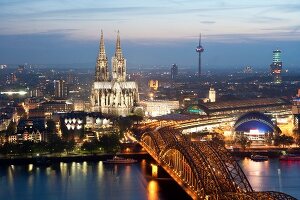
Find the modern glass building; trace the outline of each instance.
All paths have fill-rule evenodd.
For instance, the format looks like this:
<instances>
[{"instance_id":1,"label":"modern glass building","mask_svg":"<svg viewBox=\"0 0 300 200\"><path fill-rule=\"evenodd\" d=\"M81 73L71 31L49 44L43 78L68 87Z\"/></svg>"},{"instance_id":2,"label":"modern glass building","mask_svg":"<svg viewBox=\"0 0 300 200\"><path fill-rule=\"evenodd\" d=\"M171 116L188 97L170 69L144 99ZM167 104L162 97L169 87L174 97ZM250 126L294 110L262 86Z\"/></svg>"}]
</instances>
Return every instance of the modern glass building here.
<instances>
[{"instance_id":1,"label":"modern glass building","mask_svg":"<svg viewBox=\"0 0 300 200\"><path fill-rule=\"evenodd\" d=\"M273 58L271 66L270 64L271 72L273 74L274 78L274 83L277 83L278 84L282 82L281 74L282 66L281 51L279 50L274 50L273 53Z\"/></svg>"}]
</instances>

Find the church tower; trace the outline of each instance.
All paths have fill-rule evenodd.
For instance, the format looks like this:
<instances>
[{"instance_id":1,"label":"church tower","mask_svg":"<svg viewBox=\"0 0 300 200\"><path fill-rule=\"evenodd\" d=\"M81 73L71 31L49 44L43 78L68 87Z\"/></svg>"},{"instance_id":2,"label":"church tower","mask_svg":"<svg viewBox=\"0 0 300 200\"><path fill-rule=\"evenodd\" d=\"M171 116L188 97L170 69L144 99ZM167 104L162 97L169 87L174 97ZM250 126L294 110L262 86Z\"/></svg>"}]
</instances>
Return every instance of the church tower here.
<instances>
[{"instance_id":1,"label":"church tower","mask_svg":"<svg viewBox=\"0 0 300 200\"><path fill-rule=\"evenodd\" d=\"M101 33L100 46L99 53L97 58L96 65L95 81L109 81L109 80L108 62L105 50L103 34L103 32L101 29Z\"/></svg>"},{"instance_id":2,"label":"church tower","mask_svg":"<svg viewBox=\"0 0 300 200\"><path fill-rule=\"evenodd\" d=\"M216 92L214 88L212 87L211 86L209 91L209 95L208 99L209 97L209 102L216 102Z\"/></svg>"},{"instance_id":3,"label":"church tower","mask_svg":"<svg viewBox=\"0 0 300 200\"><path fill-rule=\"evenodd\" d=\"M121 116L119 115L125 116L131 113L139 100L138 86L136 82L132 81L126 81L126 60L123 56L120 41L119 30L117 35L116 50L114 56L112 59L112 77L109 76L107 59L105 51L103 35L102 30L101 32L100 47L99 54L97 58L95 80L92 87L91 94L91 110L95 112L107 113L111 115Z\"/></svg>"},{"instance_id":4,"label":"church tower","mask_svg":"<svg viewBox=\"0 0 300 200\"><path fill-rule=\"evenodd\" d=\"M126 81L126 60L123 56L120 41L120 37L119 32L118 30L117 36L116 49L114 57L112 57L112 76L113 80L118 82L122 82Z\"/></svg>"}]
</instances>

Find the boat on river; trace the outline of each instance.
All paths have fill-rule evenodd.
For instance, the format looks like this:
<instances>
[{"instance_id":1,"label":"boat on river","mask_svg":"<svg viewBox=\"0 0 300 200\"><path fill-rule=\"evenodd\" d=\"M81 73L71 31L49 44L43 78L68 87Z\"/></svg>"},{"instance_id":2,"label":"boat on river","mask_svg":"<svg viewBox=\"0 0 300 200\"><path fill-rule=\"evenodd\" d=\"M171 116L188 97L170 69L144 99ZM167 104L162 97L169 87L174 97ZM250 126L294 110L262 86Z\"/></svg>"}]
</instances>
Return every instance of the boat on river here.
<instances>
[{"instance_id":1,"label":"boat on river","mask_svg":"<svg viewBox=\"0 0 300 200\"><path fill-rule=\"evenodd\" d=\"M300 155L292 154L288 154L280 156L279 160L284 161L300 161Z\"/></svg>"},{"instance_id":2,"label":"boat on river","mask_svg":"<svg viewBox=\"0 0 300 200\"><path fill-rule=\"evenodd\" d=\"M103 163L110 164L129 164L136 163L137 161L137 160L129 158L124 158L116 156L115 156L111 159L107 159L106 161L103 161Z\"/></svg>"},{"instance_id":3,"label":"boat on river","mask_svg":"<svg viewBox=\"0 0 300 200\"><path fill-rule=\"evenodd\" d=\"M251 160L256 161L267 161L268 160L268 156L258 155L251 155L250 159L251 157Z\"/></svg>"}]
</instances>

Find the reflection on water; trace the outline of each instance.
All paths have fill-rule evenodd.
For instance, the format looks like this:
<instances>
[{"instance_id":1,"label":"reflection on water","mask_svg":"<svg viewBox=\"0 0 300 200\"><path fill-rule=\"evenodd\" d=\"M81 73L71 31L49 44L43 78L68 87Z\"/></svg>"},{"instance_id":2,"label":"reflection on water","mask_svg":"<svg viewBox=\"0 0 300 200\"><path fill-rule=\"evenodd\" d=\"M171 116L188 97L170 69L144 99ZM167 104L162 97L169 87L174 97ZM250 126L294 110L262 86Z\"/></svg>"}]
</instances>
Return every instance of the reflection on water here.
<instances>
[{"instance_id":1,"label":"reflection on water","mask_svg":"<svg viewBox=\"0 0 300 200\"><path fill-rule=\"evenodd\" d=\"M152 200L157 200L159 199L158 192L159 191L158 188L159 187L157 181L153 180L151 180L148 184L148 194L149 198L147 199Z\"/></svg>"},{"instance_id":2,"label":"reflection on water","mask_svg":"<svg viewBox=\"0 0 300 200\"><path fill-rule=\"evenodd\" d=\"M250 159L246 158L242 160L241 159L240 164L254 190L261 191L277 191L284 192L288 194L292 195L300 200L300 162L292 162L280 161L277 159L270 159L264 162L255 162Z\"/></svg>"},{"instance_id":3,"label":"reflection on water","mask_svg":"<svg viewBox=\"0 0 300 200\"><path fill-rule=\"evenodd\" d=\"M0 166L0 199L19 200L41 200L82 200L87 199L92 200L96 199L129 200L148 200L189 199L183 190L173 181L169 179L153 179L151 176L151 165L144 160L139 163L131 165L108 165L101 162L90 163L86 162L78 163L74 162L70 163L59 163L48 168L44 167L39 168L33 165L18 165ZM265 162L255 162L249 159L242 159L240 163L254 190L275 191L281 191L293 195L300 200L300 162L281 162L276 159L271 159Z\"/></svg>"},{"instance_id":4,"label":"reflection on water","mask_svg":"<svg viewBox=\"0 0 300 200\"><path fill-rule=\"evenodd\" d=\"M21 200L30 200L34 199L53 200L74 200L93 199L140 200L147 199L151 200L166 199L189 199L182 189L172 180L160 180L152 179L149 172L147 174L147 165L146 161L131 165L105 165L101 162L89 163L88 162L78 163L74 162L70 163L59 163L50 167L37 167L33 165L22 165L0 166L0 199Z\"/></svg>"}]
</instances>

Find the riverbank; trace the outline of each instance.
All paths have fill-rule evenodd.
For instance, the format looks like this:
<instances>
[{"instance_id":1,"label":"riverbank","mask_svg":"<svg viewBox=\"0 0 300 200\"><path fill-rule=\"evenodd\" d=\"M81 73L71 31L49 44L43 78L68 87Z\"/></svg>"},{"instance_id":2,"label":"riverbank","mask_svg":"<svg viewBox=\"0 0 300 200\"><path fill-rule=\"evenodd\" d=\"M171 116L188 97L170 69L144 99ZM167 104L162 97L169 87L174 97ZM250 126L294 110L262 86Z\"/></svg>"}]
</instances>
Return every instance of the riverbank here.
<instances>
[{"instance_id":1,"label":"riverbank","mask_svg":"<svg viewBox=\"0 0 300 200\"><path fill-rule=\"evenodd\" d=\"M115 154L92 154L87 155L50 155L42 156L47 158L51 163L55 163L64 162L66 163L71 162L83 162L85 161L94 162L106 160L111 158L116 155ZM0 159L0 163L6 165L17 165L28 164L32 164L36 163L37 160L41 158L41 156L34 156L24 157L16 156L12 156L10 157L1 157ZM146 159L151 159L150 155L145 152L146 153L118 153L117 155L126 158L131 158L139 160Z\"/></svg>"},{"instance_id":2,"label":"riverbank","mask_svg":"<svg viewBox=\"0 0 300 200\"><path fill-rule=\"evenodd\" d=\"M230 150L231 154L236 157L241 157L241 158L245 157L249 157L253 154L257 154L267 156L270 158L276 158L280 157L283 153L284 152L292 154L300 154L300 148L274 148L270 149L262 148L250 148L252 149L247 149L243 151L241 150Z\"/></svg>"},{"instance_id":3,"label":"riverbank","mask_svg":"<svg viewBox=\"0 0 300 200\"><path fill-rule=\"evenodd\" d=\"M48 154L41 157L46 157L51 163L66 162L66 163L71 162L82 162L87 161L91 162L102 161L113 157L116 154L75 154L77 155L72 154L66 155ZM284 148L270 149L252 148L244 151L237 150L231 151L230 149L230 153L235 157L244 158L249 157L253 154L257 154L267 156L270 158L278 158L282 155L282 151L286 151L288 153L296 154L300 154L300 148L294 148L290 149ZM0 163L6 165L13 165L30 164L34 164L41 156L18 156L14 155L12 156L0 157ZM126 158L131 158L139 160L146 159L152 159L148 153L144 152L136 152L132 153L119 153L116 155Z\"/></svg>"}]
</instances>

